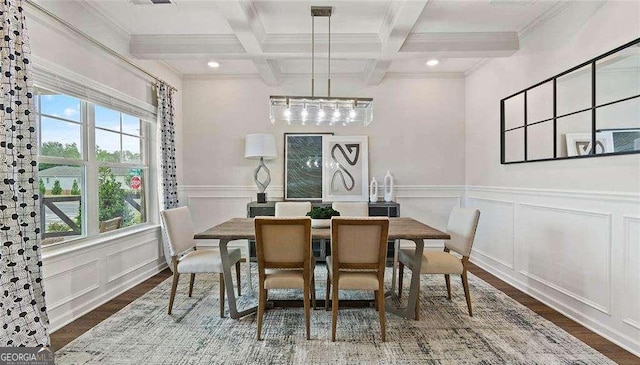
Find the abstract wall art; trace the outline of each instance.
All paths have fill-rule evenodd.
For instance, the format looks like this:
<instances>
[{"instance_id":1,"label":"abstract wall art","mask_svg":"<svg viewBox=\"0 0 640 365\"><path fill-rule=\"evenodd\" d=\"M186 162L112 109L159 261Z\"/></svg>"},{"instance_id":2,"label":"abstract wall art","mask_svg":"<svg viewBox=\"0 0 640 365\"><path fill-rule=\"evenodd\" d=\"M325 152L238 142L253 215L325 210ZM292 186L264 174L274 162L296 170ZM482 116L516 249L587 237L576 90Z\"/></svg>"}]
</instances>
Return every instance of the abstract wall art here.
<instances>
[{"instance_id":1,"label":"abstract wall art","mask_svg":"<svg viewBox=\"0 0 640 365\"><path fill-rule=\"evenodd\" d=\"M323 165L323 201L368 201L368 141L366 136L328 136L323 139L323 145L322 152L324 164Z\"/></svg>"},{"instance_id":2,"label":"abstract wall art","mask_svg":"<svg viewBox=\"0 0 640 365\"><path fill-rule=\"evenodd\" d=\"M322 189L323 159L322 148L323 138L333 135L331 133L305 133L299 134L289 133L285 133L284 143L285 149L284 153L285 159L284 173L285 187L284 196L285 200L322 200Z\"/></svg>"}]
</instances>

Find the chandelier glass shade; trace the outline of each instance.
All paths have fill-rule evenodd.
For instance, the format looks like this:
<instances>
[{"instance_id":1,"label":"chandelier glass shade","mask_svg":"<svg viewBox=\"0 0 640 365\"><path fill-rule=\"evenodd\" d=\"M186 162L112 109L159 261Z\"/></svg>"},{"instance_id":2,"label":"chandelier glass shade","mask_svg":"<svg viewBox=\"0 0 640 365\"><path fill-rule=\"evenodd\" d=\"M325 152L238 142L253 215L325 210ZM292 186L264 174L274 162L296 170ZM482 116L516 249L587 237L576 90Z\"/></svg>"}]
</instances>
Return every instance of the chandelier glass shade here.
<instances>
[{"instance_id":1,"label":"chandelier glass shade","mask_svg":"<svg viewBox=\"0 0 640 365\"><path fill-rule=\"evenodd\" d=\"M275 96L270 96L270 119L272 123L281 122L291 125L350 126L358 125L363 126L369 125L373 119L373 98L314 97Z\"/></svg>"}]
</instances>

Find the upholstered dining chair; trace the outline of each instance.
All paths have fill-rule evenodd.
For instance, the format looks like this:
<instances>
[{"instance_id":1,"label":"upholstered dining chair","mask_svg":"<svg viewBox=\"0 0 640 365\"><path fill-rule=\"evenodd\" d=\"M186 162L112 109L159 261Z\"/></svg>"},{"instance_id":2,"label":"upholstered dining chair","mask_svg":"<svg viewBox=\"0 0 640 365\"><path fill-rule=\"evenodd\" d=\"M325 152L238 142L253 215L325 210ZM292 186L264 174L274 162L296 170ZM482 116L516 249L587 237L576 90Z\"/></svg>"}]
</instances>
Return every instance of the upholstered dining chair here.
<instances>
[{"instance_id":1,"label":"upholstered dining chair","mask_svg":"<svg viewBox=\"0 0 640 365\"><path fill-rule=\"evenodd\" d=\"M340 213L340 217L365 217L369 216L369 206L367 202L332 202L332 208Z\"/></svg>"},{"instance_id":2,"label":"upholstered dining chair","mask_svg":"<svg viewBox=\"0 0 640 365\"><path fill-rule=\"evenodd\" d=\"M254 219L256 240L256 250L258 262L259 292L259 298L257 324L257 339L261 341L263 320L269 289L302 289L304 293L303 301L305 316L306 338L310 340L310 294L315 292L315 283L313 279L313 270L311 248L311 219L307 217L289 218L265 217L258 217Z\"/></svg>"},{"instance_id":3,"label":"upholstered dining chair","mask_svg":"<svg viewBox=\"0 0 640 365\"><path fill-rule=\"evenodd\" d=\"M305 217L308 212L310 211L312 206L310 202L276 202L275 207L275 217Z\"/></svg>"},{"instance_id":4,"label":"upholstered dining chair","mask_svg":"<svg viewBox=\"0 0 640 365\"><path fill-rule=\"evenodd\" d=\"M380 319L382 341L386 341L384 287L384 274L386 257L389 222L387 217L348 218L343 217L333 217L331 223L331 255L326 258L328 272L325 302L325 307L327 311L331 291L332 297L332 341L336 341L336 329L339 304L339 290L369 290L374 291L376 304Z\"/></svg>"},{"instance_id":5,"label":"upholstered dining chair","mask_svg":"<svg viewBox=\"0 0 640 365\"><path fill-rule=\"evenodd\" d=\"M445 244L444 252L425 252L422 257L421 274L444 274L447 289L448 299L451 300L451 294L450 275L453 274L461 275L461 279L466 299L469 315L473 316L467 276L467 267L480 215L479 209L454 207L450 214L447 226L447 233L452 237ZM402 284L404 268L406 266L413 271L412 264L412 260L414 253L414 249L409 248L407 249L401 249L399 253L399 298L402 294ZM419 311L418 307L419 299L416 300L415 320L419 320ZM452 251L462 256L461 259L450 252Z\"/></svg>"},{"instance_id":6,"label":"upholstered dining chair","mask_svg":"<svg viewBox=\"0 0 640 365\"><path fill-rule=\"evenodd\" d=\"M194 238L194 231L190 213L188 207L179 207L181 208L168 209L160 212L162 225L165 235L165 243L167 251L171 258L170 268L173 272L173 280L168 310L168 314L171 314L180 274L190 274L190 280L188 296L191 297L196 273L218 273L220 282L220 317L224 317L224 311L225 289L222 263L219 251L210 249L202 250L196 250L196 244ZM241 254L240 249L228 249L231 264L235 264L238 295L241 295L240 266Z\"/></svg>"}]
</instances>

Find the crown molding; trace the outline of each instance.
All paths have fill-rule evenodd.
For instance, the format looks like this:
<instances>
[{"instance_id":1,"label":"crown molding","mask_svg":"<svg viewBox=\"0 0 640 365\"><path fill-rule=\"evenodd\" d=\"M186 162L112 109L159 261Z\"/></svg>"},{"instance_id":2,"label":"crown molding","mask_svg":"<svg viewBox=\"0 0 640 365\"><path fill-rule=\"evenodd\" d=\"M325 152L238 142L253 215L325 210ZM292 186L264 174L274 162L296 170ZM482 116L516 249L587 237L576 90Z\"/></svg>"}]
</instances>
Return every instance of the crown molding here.
<instances>
[{"instance_id":1,"label":"crown molding","mask_svg":"<svg viewBox=\"0 0 640 365\"><path fill-rule=\"evenodd\" d=\"M466 70L464 72L465 77L469 76L486 65L490 63L493 59L489 58L484 58Z\"/></svg>"},{"instance_id":2,"label":"crown molding","mask_svg":"<svg viewBox=\"0 0 640 365\"><path fill-rule=\"evenodd\" d=\"M204 56L214 54L237 55L246 57L246 51L235 35L231 34L219 35L209 35L205 34L189 35L174 34L172 35L132 35L130 42L130 53L135 56L142 59L171 58L183 58L187 56L191 57L199 55Z\"/></svg>"},{"instance_id":3,"label":"crown molding","mask_svg":"<svg viewBox=\"0 0 640 365\"><path fill-rule=\"evenodd\" d=\"M71 2L74 4L85 12L90 14L97 19L106 26L123 41L130 42L132 31L111 19L98 4L85 0L79 0L81 1Z\"/></svg>"},{"instance_id":4,"label":"crown molding","mask_svg":"<svg viewBox=\"0 0 640 365\"><path fill-rule=\"evenodd\" d=\"M460 52L477 53L486 54L482 57L509 56L519 50L519 40L517 32L452 32L440 33L430 32L428 33L413 33L408 36L406 41L399 52L403 53L408 52L434 52L453 53Z\"/></svg>"},{"instance_id":5,"label":"crown molding","mask_svg":"<svg viewBox=\"0 0 640 365\"><path fill-rule=\"evenodd\" d=\"M577 3L577 1L573 0L559 0L546 11L526 25L521 29L517 33L521 41L530 35L536 30L553 18Z\"/></svg>"}]
</instances>

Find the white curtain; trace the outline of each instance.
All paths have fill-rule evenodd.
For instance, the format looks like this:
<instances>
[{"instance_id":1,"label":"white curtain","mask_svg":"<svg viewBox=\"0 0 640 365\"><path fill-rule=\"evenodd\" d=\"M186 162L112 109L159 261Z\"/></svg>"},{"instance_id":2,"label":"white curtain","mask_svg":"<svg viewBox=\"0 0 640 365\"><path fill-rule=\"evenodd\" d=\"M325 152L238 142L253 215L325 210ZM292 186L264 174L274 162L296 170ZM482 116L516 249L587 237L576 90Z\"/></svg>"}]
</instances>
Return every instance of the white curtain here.
<instances>
[{"instance_id":1,"label":"white curtain","mask_svg":"<svg viewBox=\"0 0 640 365\"><path fill-rule=\"evenodd\" d=\"M162 182L162 190L163 207L166 209L178 207L178 200L176 170L175 145L174 114L173 95L173 88L160 80L157 84L157 91L158 109L157 113L160 131L161 162Z\"/></svg>"},{"instance_id":2,"label":"white curtain","mask_svg":"<svg viewBox=\"0 0 640 365\"><path fill-rule=\"evenodd\" d=\"M0 346L49 346L48 320L42 283L38 183L37 150L37 126L34 111L33 85L31 75L30 52L22 0L5 0L0 5L0 76L1 92L0 109L0 261L0 313L2 325L0 332Z\"/></svg>"}]
</instances>

